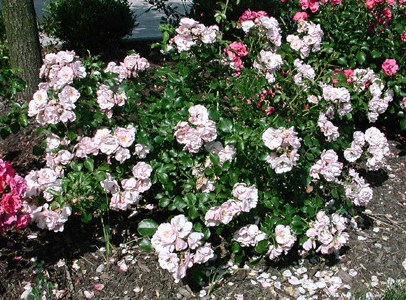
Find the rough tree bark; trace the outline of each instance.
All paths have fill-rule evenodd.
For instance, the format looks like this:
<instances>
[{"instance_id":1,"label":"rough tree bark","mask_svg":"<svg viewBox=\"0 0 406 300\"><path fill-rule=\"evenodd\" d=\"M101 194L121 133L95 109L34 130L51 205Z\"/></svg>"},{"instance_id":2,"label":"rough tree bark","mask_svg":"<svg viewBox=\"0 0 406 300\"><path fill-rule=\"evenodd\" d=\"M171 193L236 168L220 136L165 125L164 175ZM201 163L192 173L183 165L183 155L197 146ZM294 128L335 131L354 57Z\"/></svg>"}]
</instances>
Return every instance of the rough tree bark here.
<instances>
[{"instance_id":1,"label":"rough tree bark","mask_svg":"<svg viewBox=\"0 0 406 300\"><path fill-rule=\"evenodd\" d=\"M38 74L42 63L37 24L33 0L2 0L2 10L5 27L7 41L9 46L10 58L11 67L17 67L21 69L20 77L26 82L27 86L23 92L17 96L19 100L30 100L32 95L36 91L39 81Z\"/></svg>"}]
</instances>

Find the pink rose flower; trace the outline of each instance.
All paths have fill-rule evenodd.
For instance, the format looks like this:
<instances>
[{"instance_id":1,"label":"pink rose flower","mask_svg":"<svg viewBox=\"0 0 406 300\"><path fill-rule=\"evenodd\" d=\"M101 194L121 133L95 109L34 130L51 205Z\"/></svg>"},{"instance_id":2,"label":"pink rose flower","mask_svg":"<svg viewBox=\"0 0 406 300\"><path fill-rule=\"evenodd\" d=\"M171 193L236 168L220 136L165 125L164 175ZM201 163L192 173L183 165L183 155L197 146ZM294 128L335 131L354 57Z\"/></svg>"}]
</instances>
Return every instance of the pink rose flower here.
<instances>
[{"instance_id":1,"label":"pink rose flower","mask_svg":"<svg viewBox=\"0 0 406 300\"><path fill-rule=\"evenodd\" d=\"M382 65L382 69L385 74L390 76L391 75L396 73L399 67L396 63L396 60L394 59L386 59L383 63Z\"/></svg>"},{"instance_id":2,"label":"pink rose flower","mask_svg":"<svg viewBox=\"0 0 406 300\"><path fill-rule=\"evenodd\" d=\"M20 199L17 195L9 194L3 194L0 203L3 207L5 213L14 214L18 212L20 210L22 203Z\"/></svg>"},{"instance_id":3,"label":"pink rose flower","mask_svg":"<svg viewBox=\"0 0 406 300\"><path fill-rule=\"evenodd\" d=\"M305 12L298 12L293 16L293 20L296 21L301 20L305 20L308 16L309 15Z\"/></svg>"},{"instance_id":4,"label":"pink rose flower","mask_svg":"<svg viewBox=\"0 0 406 300\"><path fill-rule=\"evenodd\" d=\"M132 172L135 178L140 179L145 179L149 178L152 172L152 167L148 164L144 162L138 162L133 168Z\"/></svg>"},{"instance_id":5,"label":"pink rose flower","mask_svg":"<svg viewBox=\"0 0 406 300\"><path fill-rule=\"evenodd\" d=\"M373 9L374 8L376 3L375 4L375 0L367 0L365 3L365 4L369 9Z\"/></svg>"},{"instance_id":6,"label":"pink rose flower","mask_svg":"<svg viewBox=\"0 0 406 300\"><path fill-rule=\"evenodd\" d=\"M17 230L25 228L29 223L31 221L31 217L29 213L26 213L19 215L16 223L15 229Z\"/></svg>"}]
</instances>

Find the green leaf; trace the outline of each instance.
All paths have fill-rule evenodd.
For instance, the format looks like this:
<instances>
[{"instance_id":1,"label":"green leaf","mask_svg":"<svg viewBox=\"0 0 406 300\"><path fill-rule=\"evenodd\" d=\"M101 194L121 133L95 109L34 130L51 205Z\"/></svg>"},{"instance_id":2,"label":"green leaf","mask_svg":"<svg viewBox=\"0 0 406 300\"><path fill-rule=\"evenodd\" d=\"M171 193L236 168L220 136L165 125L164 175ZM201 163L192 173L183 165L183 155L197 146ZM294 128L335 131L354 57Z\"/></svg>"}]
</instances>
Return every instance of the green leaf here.
<instances>
[{"instance_id":1,"label":"green leaf","mask_svg":"<svg viewBox=\"0 0 406 300\"><path fill-rule=\"evenodd\" d=\"M377 58L381 57L382 53L380 51L376 50L372 50L371 53L372 58L376 59Z\"/></svg>"},{"instance_id":2,"label":"green leaf","mask_svg":"<svg viewBox=\"0 0 406 300\"><path fill-rule=\"evenodd\" d=\"M101 171L97 171L93 173L94 178L98 181L103 181L105 178L105 172Z\"/></svg>"},{"instance_id":3,"label":"green leaf","mask_svg":"<svg viewBox=\"0 0 406 300\"><path fill-rule=\"evenodd\" d=\"M159 206L163 207L167 207L170 203L170 199L165 197L158 200L160 201L158 202Z\"/></svg>"},{"instance_id":4,"label":"green leaf","mask_svg":"<svg viewBox=\"0 0 406 300\"><path fill-rule=\"evenodd\" d=\"M234 241L231 248L231 252L234 253L238 253L240 251L240 247L239 243L235 242Z\"/></svg>"},{"instance_id":5,"label":"green leaf","mask_svg":"<svg viewBox=\"0 0 406 300\"><path fill-rule=\"evenodd\" d=\"M233 125L232 121L226 118L220 118L219 122L218 123L218 128L222 131L228 133L232 132L233 126Z\"/></svg>"},{"instance_id":6,"label":"green leaf","mask_svg":"<svg viewBox=\"0 0 406 300\"><path fill-rule=\"evenodd\" d=\"M158 223L151 219L145 219L141 221L140 221L137 227L137 231L140 235L144 236L148 236L151 237L156 231L158 227Z\"/></svg>"},{"instance_id":7,"label":"green leaf","mask_svg":"<svg viewBox=\"0 0 406 300\"><path fill-rule=\"evenodd\" d=\"M341 57L336 61L340 64L343 65L347 65L348 63L346 58L345 57Z\"/></svg>"},{"instance_id":8,"label":"green leaf","mask_svg":"<svg viewBox=\"0 0 406 300\"><path fill-rule=\"evenodd\" d=\"M315 159L314 155L311 153L306 153L306 158L310 161L314 161Z\"/></svg>"},{"instance_id":9,"label":"green leaf","mask_svg":"<svg viewBox=\"0 0 406 300\"><path fill-rule=\"evenodd\" d=\"M177 209L182 212L183 212L184 208L187 207L187 203L180 197L179 196L175 197L173 204L175 205L176 209Z\"/></svg>"},{"instance_id":10,"label":"green leaf","mask_svg":"<svg viewBox=\"0 0 406 300\"><path fill-rule=\"evenodd\" d=\"M83 164L79 163L75 161L72 161L70 165L73 170L76 171L81 171L83 167Z\"/></svg>"},{"instance_id":11,"label":"green leaf","mask_svg":"<svg viewBox=\"0 0 406 300\"><path fill-rule=\"evenodd\" d=\"M313 145L312 141L313 139L312 137L308 135L309 136L307 136L303 139L304 143L307 147L311 147Z\"/></svg>"},{"instance_id":12,"label":"green leaf","mask_svg":"<svg viewBox=\"0 0 406 300\"><path fill-rule=\"evenodd\" d=\"M214 165L218 165L220 163L220 159L218 154L214 153L210 153L209 156L210 160Z\"/></svg>"},{"instance_id":13,"label":"green leaf","mask_svg":"<svg viewBox=\"0 0 406 300\"><path fill-rule=\"evenodd\" d=\"M140 249L144 250L145 251L150 251L152 248L150 240L146 238L142 239L138 244Z\"/></svg>"},{"instance_id":14,"label":"green leaf","mask_svg":"<svg viewBox=\"0 0 406 300\"><path fill-rule=\"evenodd\" d=\"M94 168L94 160L91 158L87 158L84 162L84 164L85 168L91 172L93 172Z\"/></svg>"},{"instance_id":15,"label":"green leaf","mask_svg":"<svg viewBox=\"0 0 406 300\"><path fill-rule=\"evenodd\" d=\"M356 55L356 58L359 64L363 64L366 60L366 54L364 52L360 51L358 51Z\"/></svg>"},{"instance_id":16,"label":"green leaf","mask_svg":"<svg viewBox=\"0 0 406 300\"><path fill-rule=\"evenodd\" d=\"M255 250L256 252L261 254L264 253L268 250L268 240L263 240L259 242L258 243L255 248Z\"/></svg>"},{"instance_id":17,"label":"green leaf","mask_svg":"<svg viewBox=\"0 0 406 300\"><path fill-rule=\"evenodd\" d=\"M181 78L173 73L168 73L167 76L169 81L173 83L180 83L182 82Z\"/></svg>"},{"instance_id":18,"label":"green leaf","mask_svg":"<svg viewBox=\"0 0 406 300\"><path fill-rule=\"evenodd\" d=\"M406 119L402 119L400 122L400 126L401 130L405 130L406 128Z\"/></svg>"},{"instance_id":19,"label":"green leaf","mask_svg":"<svg viewBox=\"0 0 406 300\"><path fill-rule=\"evenodd\" d=\"M28 126L28 122L27 115L23 114L20 114L18 117L18 122L22 127L26 127Z\"/></svg>"},{"instance_id":20,"label":"green leaf","mask_svg":"<svg viewBox=\"0 0 406 300\"><path fill-rule=\"evenodd\" d=\"M193 220L194 219L195 219L200 216L200 214L198 210L193 206L189 208L188 214L189 218Z\"/></svg>"},{"instance_id":21,"label":"green leaf","mask_svg":"<svg viewBox=\"0 0 406 300\"><path fill-rule=\"evenodd\" d=\"M85 223L89 223L92 219L92 214L90 212L84 211L83 210L81 217L82 222Z\"/></svg>"},{"instance_id":22,"label":"green leaf","mask_svg":"<svg viewBox=\"0 0 406 300\"><path fill-rule=\"evenodd\" d=\"M161 172L157 174L158 178L159 181L163 184L168 184L169 182L169 177L167 173L161 173Z\"/></svg>"}]
</instances>

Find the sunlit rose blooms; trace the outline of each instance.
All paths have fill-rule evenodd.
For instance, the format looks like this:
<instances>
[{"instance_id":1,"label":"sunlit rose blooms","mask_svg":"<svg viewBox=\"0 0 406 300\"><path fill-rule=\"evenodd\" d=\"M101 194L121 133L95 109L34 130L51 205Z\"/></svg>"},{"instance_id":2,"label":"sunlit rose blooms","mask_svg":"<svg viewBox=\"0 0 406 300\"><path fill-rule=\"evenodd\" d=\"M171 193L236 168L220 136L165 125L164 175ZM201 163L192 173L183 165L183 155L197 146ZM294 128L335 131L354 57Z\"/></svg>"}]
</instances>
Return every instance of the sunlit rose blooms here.
<instances>
[{"instance_id":1,"label":"sunlit rose blooms","mask_svg":"<svg viewBox=\"0 0 406 300\"><path fill-rule=\"evenodd\" d=\"M209 120L209 116L207 108L202 105L194 105L189 108L188 111L190 115L189 119L188 117L189 122L193 124L194 125L199 125L204 124Z\"/></svg>"},{"instance_id":2,"label":"sunlit rose blooms","mask_svg":"<svg viewBox=\"0 0 406 300\"><path fill-rule=\"evenodd\" d=\"M130 147L133 143L135 139L135 129L132 125L128 125L126 128L118 127L115 129L114 134L116 137L120 146L125 147Z\"/></svg>"},{"instance_id":3,"label":"sunlit rose blooms","mask_svg":"<svg viewBox=\"0 0 406 300\"><path fill-rule=\"evenodd\" d=\"M184 215L177 215L171 219L171 225L174 229L175 232L178 237L183 239L184 238L188 236L191 232L193 227L193 225L191 221L190 223Z\"/></svg>"},{"instance_id":4,"label":"sunlit rose blooms","mask_svg":"<svg viewBox=\"0 0 406 300\"><path fill-rule=\"evenodd\" d=\"M212 226L216 226L220 224L220 223L227 224L232 220L235 215L239 215L242 211L241 202L237 202L237 201L233 199L229 199L220 206L210 208L205 215L205 225L209 227Z\"/></svg>"},{"instance_id":5,"label":"sunlit rose blooms","mask_svg":"<svg viewBox=\"0 0 406 300\"><path fill-rule=\"evenodd\" d=\"M100 184L105 192L108 193L114 194L118 192L120 189L117 180L113 179L110 173L105 173L105 179L102 181L100 181Z\"/></svg>"},{"instance_id":6,"label":"sunlit rose blooms","mask_svg":"<svg viewBox=\"0 0 406 300\"><path fill-rule=\"evenodd\" d=\"M258 242L259 242L266 239L267 238L267 234L259 230L258 226L254 224L244 226L234 233L233 238L238 242L244 247L252 246L256 246Z\"/></svg>"},{"instance_id":7,"label":"sunlit rose blooms","mask_svg":"<svg viewBox=\"0 0 406 300\"><path fill-rule=\"evenodd\" d=\"M204 236L204 234L200 232L192 232L188 235L187 239L188 247L191 249L196 249L196 248L201 246L201 240Z\"/></svg>"},{"instance_id":8,"label":"sunlit rose blooms","mask_svg":"<svg viewBox=\"0 0 406 300\"><path fill-rule=\"evenodd\" d=\"M136 144L134 148L134 152L140 159L144 159L150 151L150 147L148 145Z\"/></svg>"},{"instance_id":9,"label":"sunlit rose blooms","mask_svg":"<svg viewBox=\"0 0 406 300\"><path fill-rule=\"evenodd\" d=\"M118 148L115 153L114 158L121 163L130 158L131 158L131 155L130 150L126 149L127 148L118 147Z\"/></svg>"},{"instance_id":10,"label":"sunlit rose blooms","mask_svg":"<svg viewBox=\"0 0 406 300\"><path fill-rule=\"evenodd\" d=\"M196 252L193 258L193 262L197 264L202 264L214 257L214 252L212 248L210 243L205 243L204 246L202 246L196 249Z\"/></svg>"}]
</instances>

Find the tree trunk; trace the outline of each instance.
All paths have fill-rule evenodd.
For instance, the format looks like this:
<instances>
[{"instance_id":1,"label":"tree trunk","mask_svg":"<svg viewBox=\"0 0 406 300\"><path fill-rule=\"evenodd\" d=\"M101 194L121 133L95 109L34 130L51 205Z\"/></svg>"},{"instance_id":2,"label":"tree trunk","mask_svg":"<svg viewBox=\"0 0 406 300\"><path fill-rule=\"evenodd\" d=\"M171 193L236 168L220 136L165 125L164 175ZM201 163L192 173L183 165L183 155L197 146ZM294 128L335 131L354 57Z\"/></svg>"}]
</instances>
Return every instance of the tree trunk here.
<instances>
[{"instance_id":1,"label":"tree trunk","mask_svg":"<svg viewBox=\"0 0 406 300\"><path fill-rule=\"evenodd\" d=\"M26 83L26 87L24 91L17 95L17 99L23 101L31 99L33 93L37 90L37 86L39 82L39 70L42 63L37 24L33 0L2 0L2 10L7 40L9 47L11 66L22 70L19 75Z\"/></svg>"}]
</instances>

